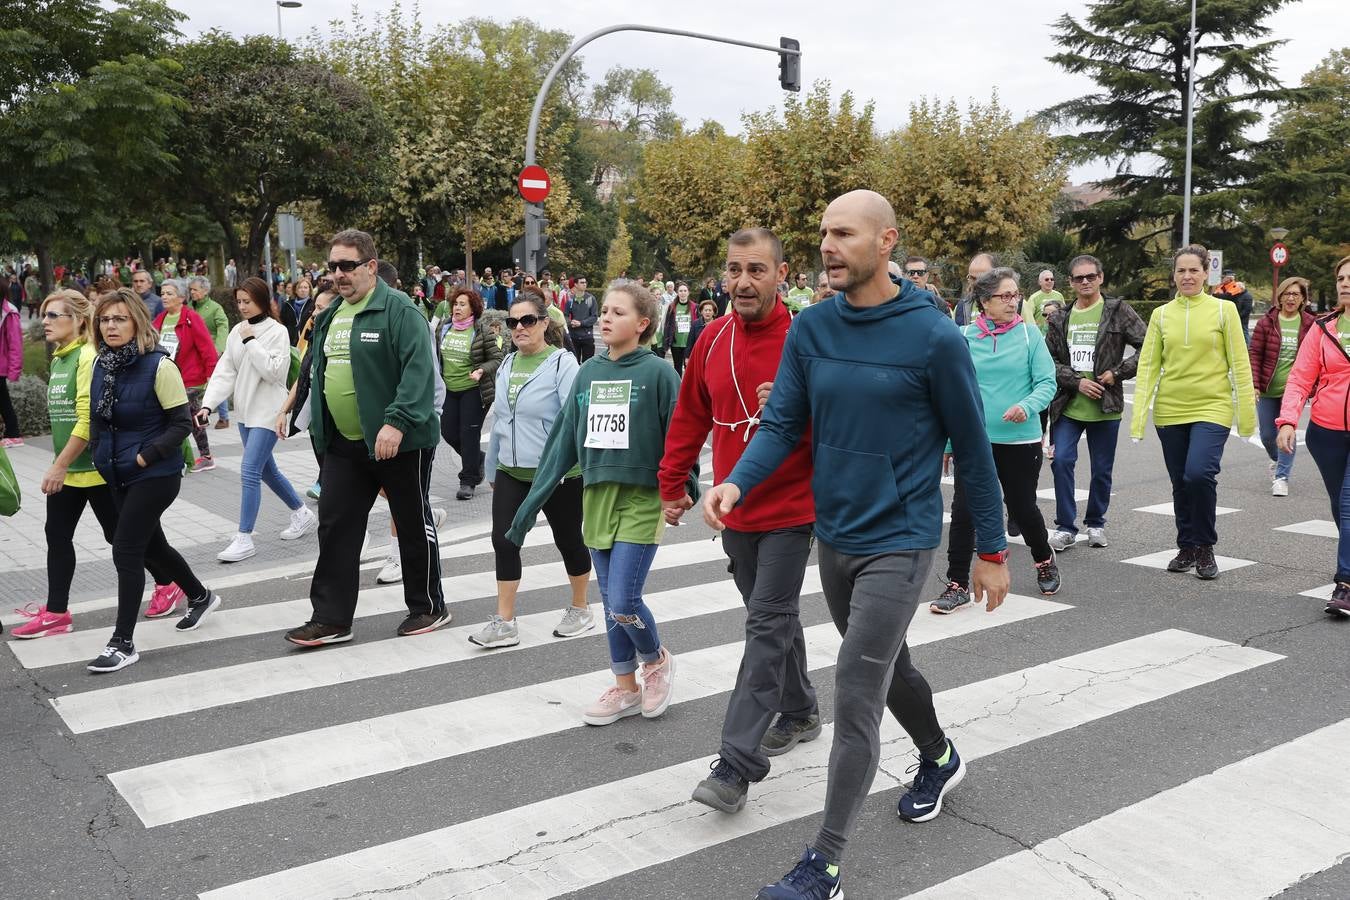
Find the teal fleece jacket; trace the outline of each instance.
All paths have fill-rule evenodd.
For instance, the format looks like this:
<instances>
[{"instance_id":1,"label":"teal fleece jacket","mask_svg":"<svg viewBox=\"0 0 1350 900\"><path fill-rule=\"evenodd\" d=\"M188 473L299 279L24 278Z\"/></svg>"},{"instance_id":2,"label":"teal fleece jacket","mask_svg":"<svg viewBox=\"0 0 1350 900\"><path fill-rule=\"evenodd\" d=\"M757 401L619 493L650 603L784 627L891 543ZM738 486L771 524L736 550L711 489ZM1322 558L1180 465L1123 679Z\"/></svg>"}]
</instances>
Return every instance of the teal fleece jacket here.
<instances>
[{"instance_id":1,"label":"teal fleece jacket","mask_svg":"<svg viewBox=\"0 0 1350 900\"><path fill-rule=\"evenodd\" d=\"M354 319L350 349L359 416L369 454L374 458L374 443L381 426L388 424L404 433L399 452L435 448L440 439L439 422L435 406L436 382L440 376L434 369L434 354L428 352L432 339L425 319L408 297L378 279L368 304ZM324 399L323 381L327 363L324 346L331 319L341 303L335 302L317 316L310 344L312 349L311 434L316 450L324 452L336 431Z\"/></svg>"},{"instance_id":2,"label":"teal fleece jacket","mask_svg":"<svg viewBox=\"0 0 1350 900\"><path fill-rule=\"evenodd\" d=\"M962 329L976 373L983 403L985 426L991 444L1038 443L1042 438L1038 413L1048 408L1056 393L1055 365L1039 329L1024 322L1004 334L980 338L978 325L966 325ZM1002 416L1015 404L1026 412L1026 420L1020 423L1005 421Z\"/></svg>"},{"instance_id":3,"label":"teal fleece jacket","mask_svg":"<svg viewBox=\"0 0 1350 900\"><path fill-rule=\"evenodd\" d=\"M614 361L607 356L595 356L579 368L566 403L552 425L530 490L516 514L506 538L520 546L541 510L568 470L580 463L584 486L608 482L658 488L658 472L664 452L666 435L679 393L680 379L668 363L642 347ZM628 430L629 449L601 449L584 447L592 382L631 381ZM689 495L696 500L699 495L697 463L688 478Z\"/></svg>"}]
</instances>

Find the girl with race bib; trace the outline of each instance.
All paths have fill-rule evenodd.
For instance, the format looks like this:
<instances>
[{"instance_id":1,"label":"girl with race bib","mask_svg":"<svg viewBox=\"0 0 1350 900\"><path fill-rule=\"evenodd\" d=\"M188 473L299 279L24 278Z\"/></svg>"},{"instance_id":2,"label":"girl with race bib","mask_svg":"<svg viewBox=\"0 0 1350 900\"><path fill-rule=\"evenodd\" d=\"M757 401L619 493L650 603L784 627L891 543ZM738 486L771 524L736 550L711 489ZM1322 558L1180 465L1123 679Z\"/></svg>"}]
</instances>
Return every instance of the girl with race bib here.
<instances>
[{"instance_id":1,"label":"girl with race bib","mask_svg":"<svg viewBox=\"0 0 1350 900\"><path fill-rule=\"evenodd\" d=\"M663 715L671 700L675 659L661 643L654 618L642 598L643 587L665 526L657 479L667 430L679 391L679 377L644 345L654 334L659 305L651 293L636 281L612 284L604 297L600 320L608 355L591 358L581 366L560 416L554 422L529 491L505 537L518 547L566 473L579 463L582 477L583 538L591 553L602 596L615 683L584 711L583 722L603 726L637 713L651 719ZM690 497L697 497L697 472L690 474Z\"/></svg>"}]
</instances>

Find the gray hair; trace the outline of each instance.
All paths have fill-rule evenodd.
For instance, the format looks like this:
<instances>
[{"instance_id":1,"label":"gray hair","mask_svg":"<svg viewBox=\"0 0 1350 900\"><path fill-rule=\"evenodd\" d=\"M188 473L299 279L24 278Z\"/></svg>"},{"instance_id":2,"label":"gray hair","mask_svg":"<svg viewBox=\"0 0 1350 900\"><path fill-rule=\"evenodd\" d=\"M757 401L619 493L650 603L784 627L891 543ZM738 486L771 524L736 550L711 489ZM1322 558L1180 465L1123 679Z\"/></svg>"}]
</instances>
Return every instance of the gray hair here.
<instances>
[{"instance_id":1,"label":"gray hair","mask_svg":"<svg viewBox=\"0 0 1350 900\"><path fill-rule=\"evenodd\" d=\"M1020 274L1010 267L996 267L978 278L974 283L971 290L971 297L974 303L982 310L986 301L996 293L1000 284L1006 279L1012 279L1020 285Z\"/></svg>"},{"instance_id":2,"label":"gray hair","mask_svg":"<svg viewBox=\"0 0 1350 900\"><path fill-rule=\"evenodd\" d=\"M189 295L187 289L188 283L186 279L172 278L174 279L165 279L160 288L161 294L164 286L170 286L174 287L180 298L186 303L189 299Z\"/></svg>"},{"instance_id":3,"label":"gray hair","mask_svg":"<svg viewBox=\"0 0 1350 900\"><path fill-rule=\"evenodd\" d=\"M209 294L211 290L211 283L208 277L198 275L191 278L187 282L189 288L198 285L202 287L206 294Z\"/></svg>"}]
</instances>

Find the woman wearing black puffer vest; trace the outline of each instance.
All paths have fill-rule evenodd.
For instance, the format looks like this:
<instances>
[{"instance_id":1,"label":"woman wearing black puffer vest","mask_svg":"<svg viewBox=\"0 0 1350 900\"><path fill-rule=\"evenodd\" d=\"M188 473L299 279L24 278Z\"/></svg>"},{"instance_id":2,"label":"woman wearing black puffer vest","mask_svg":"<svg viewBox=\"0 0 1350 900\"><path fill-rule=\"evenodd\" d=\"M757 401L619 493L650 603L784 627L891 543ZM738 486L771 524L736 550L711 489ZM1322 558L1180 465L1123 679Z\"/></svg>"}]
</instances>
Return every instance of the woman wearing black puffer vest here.
<instances>
[{"instance_id":1,"label":"woman wearing black puffer vest","mask_svg":"<svg viewBox=\"0 0 1350 900\"><path fill-rule=\"evenodd\" d=\"M188 611L175 627L183 632L197 628L204 616L218 606L221 599L202 585L179 553L167 542L159 521L179 493L183 464L180 445L191 429L188 401L181 375L157 340L146 304L132 291L124 288L101 296L95 310L95 336L98 352L91 381L91 459L110 488L119 514L113 542L113 559L118 579L118 614L113 636L101 654L86 667L93 673L114 672L139 660L132 638L144 588L146 562L181 587L189 599Z\"/></svg>"}]
</instances>

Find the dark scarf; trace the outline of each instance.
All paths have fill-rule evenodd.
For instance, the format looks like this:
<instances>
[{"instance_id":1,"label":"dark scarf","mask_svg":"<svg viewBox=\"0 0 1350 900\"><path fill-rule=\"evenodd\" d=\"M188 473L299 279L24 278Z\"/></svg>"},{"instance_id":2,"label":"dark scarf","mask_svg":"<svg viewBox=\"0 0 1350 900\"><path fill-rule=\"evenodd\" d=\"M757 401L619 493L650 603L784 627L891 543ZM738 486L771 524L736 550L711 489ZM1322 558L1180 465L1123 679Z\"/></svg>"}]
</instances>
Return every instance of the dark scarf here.
<instances>
[{"instance_id":1,"label":"dark scarf","mask_svg":"<svg viewBox=\"0 0 1350 900\"><path fill-rule=\"evenodd\" d=\"M97 406L98 415L106 422L111 422L115 403L115 394L118 374L135 363L141 355L138 344L134 338L119 348L112 348L100 341L98 363L103 367L105 374L101 393Z\"/></svg>"}]
</instances>

